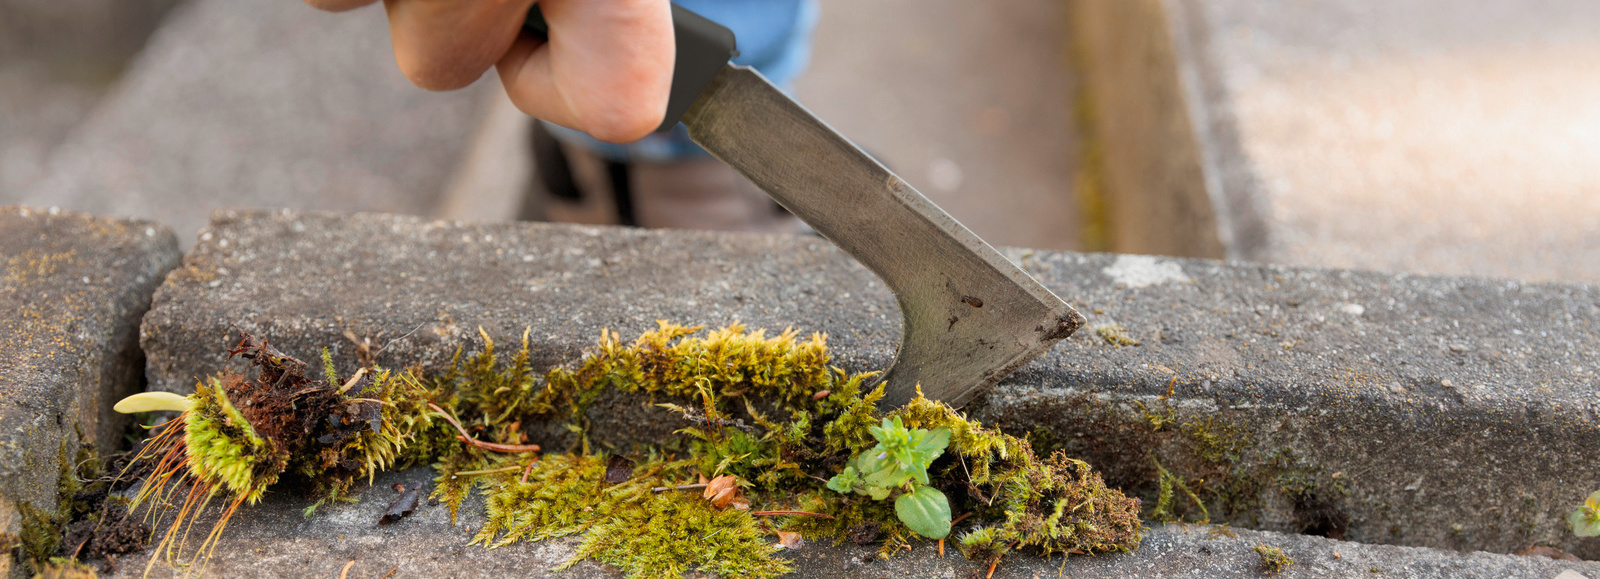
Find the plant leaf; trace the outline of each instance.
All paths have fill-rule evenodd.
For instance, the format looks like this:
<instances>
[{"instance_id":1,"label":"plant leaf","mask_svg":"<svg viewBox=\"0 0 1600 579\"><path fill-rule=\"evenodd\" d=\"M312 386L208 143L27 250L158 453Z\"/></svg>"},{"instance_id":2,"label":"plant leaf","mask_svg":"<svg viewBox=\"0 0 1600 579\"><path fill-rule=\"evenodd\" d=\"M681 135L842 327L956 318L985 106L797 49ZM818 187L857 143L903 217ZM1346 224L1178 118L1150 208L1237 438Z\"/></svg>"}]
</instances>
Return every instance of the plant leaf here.
<instances>
[{"instance_id":1,"label":"plant leaf","mask_svg":"<svg viewBox=\"0 0 1600 579\"><path fill-rule=\"evenodd\" d=\"M947 498L938 490L928 486L918 486L912 492L901 495L895 502L895 508L898 518L910 529L923 537L931 539L943 539L949 534L951 527L951 513Z\"/></svg>"},{"instance_id":2,"label":"plant leaf","mask_svg":"<svg viewBox=\"0 0 1600 579\"><path fill-rule=\"evenodd\" d=\"M115 404L114 411L125 414L159 411L176 411L181 412L189 410L194 402L188 397L169 392L159 391L151 391L132 395L125 398Z\"/></svg>"},{"instance_id":3,"label":"plant leaf","mask_svg":"<svg viewBox=\"0 0 1600 579\"><path fill-rule=\"evenodd\" d=\"M1600 536L1600 490L1590 494L1584 505L1569 514L1568 519L1575 534L1582 537Z\"/></svg>"},{"instance_id":4,"label":"plant leaf","mask_svg":"<svg viewBox=\"0 0 1600 579\"><path fill-rule=\"evenodd\" d=\"M840 493L850 493L859 480L856 470L852 466L847 466L844 471L832 478L827 483L827 487L830 489Z\"/></svg>"},{"instance_id":5,"label":"plant leaf","mask_svg":"<svg viewBox=\"0 0 1600 579\"><path fill-rule=\"evenodd\" d=\"M951 433L949 427L939 427L927 433L922 439L917 446L918 451L928 454L928 462L942 454L947 447Z\"/></svg>"}]
</instances>

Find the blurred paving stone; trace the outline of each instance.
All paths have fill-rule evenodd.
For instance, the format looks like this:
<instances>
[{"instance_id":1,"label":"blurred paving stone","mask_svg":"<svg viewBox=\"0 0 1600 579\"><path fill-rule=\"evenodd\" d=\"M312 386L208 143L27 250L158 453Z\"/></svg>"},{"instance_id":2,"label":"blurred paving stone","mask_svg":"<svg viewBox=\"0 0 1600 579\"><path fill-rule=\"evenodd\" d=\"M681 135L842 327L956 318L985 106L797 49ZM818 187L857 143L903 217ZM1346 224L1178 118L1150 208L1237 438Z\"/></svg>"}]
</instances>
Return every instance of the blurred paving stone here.
<instances>
[{"instance_id":1,"label":"blurred paving stone","mask_svg":"<svg viewBox=\"0 0 1600 579\"><path fill-rule=\"evenodd\" d=\"M19 56L43 57L69 66L87 64L109 64L114 67L130 57L142 46L152 30L158 26L162 17L179 0L0 0L0 62Z\"/></svg>"},{"instance_id":2,"label":"blurred paving stone","mask_svg":"<svg viewBox=\"0 0 1600 579\"><path fill-rule=\"evenodd\" d=\"M82 443L115 450L121 443L125 422L109 410L114 400L139 390L144 357L138 347L138 325L158 284L179 259L175 238L167 227L148 221L91 217L79 214L17 207L0 207L0 361L0 533L16 533L19 524L17 503L25 503L54 514L63 459L74 461Z\"/></svg>"},{"instance_id":3,"label":"blurred paving stone","mask_svg":"<svg viewBox=\"0 0 1600 579\"><path fill-rule=\"evenodd\" d=\"M621 578L617 569L587 561L561 573L549 571L575 553L578 539L570 538L533 543L523 542L495 549L466 544L483 523L481 499L475 496L463 507L457 525L450 525L447 506L424 504L415 514L383 528L375 524L394 495L390 487L396 482L431 490L433 472L423 469L380 474L373 485L355 489L359 503L324 506L311 518L302 517L303 501L273 493L260 505L241 510L230 523L205 574L222 577L336 577L350 562L349 577L517 577ZM1377 577L1495 579L1509 577L1549 579L1568 569L1600 577L1600 563L1556 561L1552 559L1351 543L1315 537L1192 525L1153 528L1136 553L1072 557L1066 561L1012 555L1003 559L994 576L998 578L1068 577L1079 579L1204 577L1209 578L1255 578L1264 576L1255 547L1262 544L1282 548L1296 562L1277 577ZM893 561L875 561L875 548L818 541L782 555L796 561L795 579L910 577L947 578L982 577L987 565L969 562L951 547L942 559L932 544L923 544ZM116 577L141 577L147 554L122 557ZM178 576L159 562L150 577Z\"/></svg>"},{"instance_id":4,"label":"blurred paving stone","mask_svg":"<svg viewBox=\"0 0 1600 579\"><path fill-rule=\"evenodd\" d=\"M1089 326L967 408L978 418L1090 461L1114 485L1154 501L1158 462L1182 476L1235 485L1207 491L1213 520L1274 531L1341 533L1349 540L1507 553L1541 542L1593 558L1600 545L1570 536L1564 519L1600 478L1591 450L1600 445L1600 361L1600 288L1124 256L1008 250L1014 259L1089 317ZM345 332L387 340L417 330L382 353L378 363L443 370L457 351L481 349L480 327L506 348L530 328L534 364L545 367L574 360L607 328L629 339L663 319L714 326L740 320L752 327L826 332L841 367L879 370L889 363L900 332L895 302L872 274L819 238L698 233L530 224L461 224L394 216L225 211L160 291L142 330L152 388L186 391L196 378L220 370L236 324L292 354L311 359L326 345L343 364L355 363ZM671 432L659 409L620 399L589 410L596 442L624 444ZM1315 517L1345 518L1347 525L1322 526Z\"/></svg>"},{"instance_id":5,"label":"blurred paving stone","mask_svg":"<svg viewBox=\"0 0 1600 579\"><path fill-rule=\"evenodd\" d=\"M1105 180L1114 209L1118 251L1216 256L1302 265L1507 277L1526 280L1600 281L1600 99L1600 4L1579 0L1471 0L1253 2L1246 0L1080 0L1076 5L1089 85L1098 109L1095 129L1106 147Z\"/></svg>"},{"instance_id":6,"label":"blurred paving stone","mask_svg":"<svg viewBox=\"0 0 1600 579\"><path fill-rule=\"evenodd\" d=\"M20 198L23 203L160 219L173 226L186 246L213 208L224 206L291 207L432 214L476 129L484 102L483 82L463 91L430 94L405 81L393 61L384 11L377 5L340 14L320 12L300 2L277 0L196 0L175 8L109 96L48 160L47 175L26 191L0 193L0 200Z\"/></svg>"},{"instance_id":7,"label":"blurred paving stone","mask_svg":"<svg viewBox=\"0 0 1600 579\"><path fill-rule=\"evenodd\" d=\"M977 3L958 0L821 0L812 65L796 84L796 94L805 105L887 165L985 240L998 244L1055 249L1079 248L1080 217L1073 178L1078 152L1078 130L1070 109L1077 80L1067 62L1068 6L1056 0L993 0Z\"/></svg>"}]
</instances>

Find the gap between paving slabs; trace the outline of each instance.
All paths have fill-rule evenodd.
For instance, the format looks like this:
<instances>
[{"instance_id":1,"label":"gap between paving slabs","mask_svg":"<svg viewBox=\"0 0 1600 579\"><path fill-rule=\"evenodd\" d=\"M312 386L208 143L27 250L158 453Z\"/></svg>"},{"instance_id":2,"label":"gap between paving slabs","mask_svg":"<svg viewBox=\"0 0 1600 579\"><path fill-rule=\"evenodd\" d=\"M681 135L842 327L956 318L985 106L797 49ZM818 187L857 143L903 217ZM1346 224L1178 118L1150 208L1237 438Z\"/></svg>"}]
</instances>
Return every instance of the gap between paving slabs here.
<instances>
[{"instance_id":1,"label":"gap between paving slabs","mask_svg":"<svg viewBox=\"0 0 1600 579\"><path fill-rule=\"evenodd\" d=\"M1593 408L1584 395L1594 382L1595 314L1600 308L1594 288L1111 256L1013 251L1013 257L1091 317L1091 326L972 407L975 417L1087 458L1119 485L1157 505L1162 468L1178 479L1167 508L1191 521L1200 517L1189 493L1203 501L1212 520L1285 531L1342 531L1351 540L1510 552L1542 542L1587 555L1594 545L1566 535L1562 519L1597 477L1580 452L1595 445ZM331 344L340 363L352 365L354 348L342 334L417 333L386 350L380 363L418 362L439 370L458 347L477 348L476 327L508 340L533 327L534 365L546 367L575 359L601 326L635 334L660 318L826 331L841 366L883 368L898 336L893 301L870 274L821 240L700 233L662 233L563 226L450 224L387 216L222 211L161 294L144 327L152 386L177 390L221 367L214 350L235 325L270 336L285 351L306 352ZM624 435L656 435L626 413L597 412L589 418Z\"/></svg>"}]
</instances>

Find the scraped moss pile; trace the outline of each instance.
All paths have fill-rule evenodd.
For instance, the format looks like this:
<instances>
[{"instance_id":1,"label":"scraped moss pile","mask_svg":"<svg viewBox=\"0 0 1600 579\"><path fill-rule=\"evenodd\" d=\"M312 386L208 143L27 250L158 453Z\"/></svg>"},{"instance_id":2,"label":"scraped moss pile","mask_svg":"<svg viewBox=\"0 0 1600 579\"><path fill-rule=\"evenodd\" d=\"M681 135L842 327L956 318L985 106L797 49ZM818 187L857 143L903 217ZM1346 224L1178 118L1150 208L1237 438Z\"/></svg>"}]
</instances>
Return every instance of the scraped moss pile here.
<instances>
[{"instance_id":1,"label":"scraped moss pile","mask_svg":"<svg viewBox=\"0 0 1600 579\"><path fill-rule=\"evenodd\" d=\"M341 380L327 359L323 389L337 392L345 428L297 445L301 450L270 474L257 463L216 472L188 463L191 473L240 499L253 498L282 471L311 480L320 500L340 497L357 476L412 463L432 463L439 474L432 494L455 512L474 489L485 494L488 521L472 541L489 547L575 535L584 537L569 565L588 558L621 566L630 577L675 577L694 571L745 577L773 577L793 570L770 537L779 530L799 532L811 539L878 536L884 557L908 547L917 536L897 520L892 503L831 491L824 485L853 456L876 444L867 428L897 417L909 428L950 429L950 448L929 467L930 485L948 496L955 514L969 516L955 528L963 554L987 562L1017 551L1047 556L1136 550L1142 533L1138 501L1108 487L1088 465L1059 453L1037 457L1028 441L985 428L941 403L921 398L885 414L876 407L883 388L867 388L873 374L852 374L831 366L823 336L785 332L774 337L736 325L710 332L664 323L630 343L604 330L597 348L577 363L539 375L531 367L526 333L521 351L503 361L486 335L484 351L458 360L450 372L420 381L414 373L363 368L372 383L352 389L362 374ZM591 448L590 407L614 390L652 399L653 422L680 423L676 438L634 452L631 474L608 473L608 455ZM665 489L725 475L737 476L738 494L750 509L722 509L693 492ZM205 444L231 455L252 447L284 444L247 423L207 430L228 436L234 446L214 441ZM534 424L566 423L573 448L540 456L527 443ZM210 388L197 394L211 413L187 413L188 419L229 415L226 389ZM772 511L795 511L825 516L765 515ZM357 400L375 401L374 412L357 409ZM189 445L206 440L189 433Z\"/></svg>"}]
</instances>

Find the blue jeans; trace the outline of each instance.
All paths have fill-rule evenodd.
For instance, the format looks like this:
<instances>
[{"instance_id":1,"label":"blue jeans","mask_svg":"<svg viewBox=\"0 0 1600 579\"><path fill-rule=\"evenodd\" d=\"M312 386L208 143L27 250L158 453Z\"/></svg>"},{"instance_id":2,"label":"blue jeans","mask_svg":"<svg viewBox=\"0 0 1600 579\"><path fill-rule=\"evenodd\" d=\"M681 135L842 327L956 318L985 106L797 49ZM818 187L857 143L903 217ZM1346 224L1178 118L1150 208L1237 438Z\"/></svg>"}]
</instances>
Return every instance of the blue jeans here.
<instances>
[{"instance_id":1,"label":"blue jeans","mask_svg":"<svg viewBox=\"0 0 1600 579\"><path fill-rule=\"evenodd\" d=\"M677 4L730 28L735 33L739 55L733 62L754 67L779 88L787 91L809 63L811 39L818 13L817 0L677 0ZM562 142L583 147L608 160L625 163L636 160L661 162L704 158L710 155L692 142L682 123L665 133L653 133L634 143L618 144L601 142L581 132L545 122L551 134Z\"/></svg>"}]
</instances>

